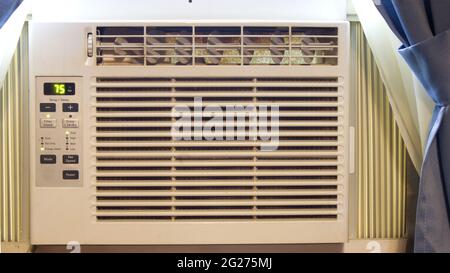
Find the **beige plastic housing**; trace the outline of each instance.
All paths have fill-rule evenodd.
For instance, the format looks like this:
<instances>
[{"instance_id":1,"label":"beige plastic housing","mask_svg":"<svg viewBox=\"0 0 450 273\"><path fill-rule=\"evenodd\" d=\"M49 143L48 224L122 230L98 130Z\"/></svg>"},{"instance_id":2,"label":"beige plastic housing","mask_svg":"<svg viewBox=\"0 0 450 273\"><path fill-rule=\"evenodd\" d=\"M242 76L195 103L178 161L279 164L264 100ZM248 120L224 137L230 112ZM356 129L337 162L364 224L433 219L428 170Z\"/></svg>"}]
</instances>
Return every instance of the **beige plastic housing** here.
<instances>
[{"instance_id":1,"label":"beige plastic housing","mask_svg":"<svg viewBox=\"0 0 450 273\"><path fill-rule=\"evenodd\" d=\"M347 22L310 22L278 21L274 22L220 21L165 22L161 21L127 22L43 23L30 21L30 81L31 145L30 150L31 182L31 243L36 245L63 244L74 241L84 244L261 244L336 243L348 241L348 174L350 157L348 116L349 86L348 82L349 26ZM93 33L95 44L98 26L232 26L337 27L337 65L144 65L98 65L96 49L93 57L88 57L88 34ZM98 137L114 137L169 136L167 131L145 132L123 130L128 122L101 123L99 118L152 117L152 113L136 113L124 111L118 113L98 112L99 107L170 107L176 105L183 88L213 87L219 91L230 86L242 88L252 88L253 94L235 92L229 97L238 98L239 103L247 102L247 97L256 102L262 97L269 97L282 107L312 107L300 117L317 117L322 124L309 119L288 119L298 117L295 111L286 112L280 126L300 128L280 132L280 136L298 138L279 142L285 148L268 155L254 149L184 151L178 148L189 145L170 140L135 142L99 142ZM46 76L53 81L75 78L79 84L77 91L80 95L80 171L80 184L66 186L63 181L43 182L39 167L39 138L38 107L43 98L38 92ZM171 92L143 95L132 88L145 88L169 88ZM117 158L146 156L154 159L166 155L170 158L159 161L124 161ZM248 143L212 143L216 147L237 146L248 147ZM300 129L318 126L336 128L333 132ZM208 158L234 156L239 159L225 160L217 164ZM315 113L314 107L336 108L333 114L326 112ZM212 196L237 196L250 197L246 199L211 199ZM144 180L102 180L98 178L137 177ZM123 98L153 97L158 99L143 101L124 101ZM168 122L148 119L144 124L163 126ZM137 196L148 196L170 198L149 200L129 198ZM287 92L288 88L303 88L300 96ZM147 177L170 177L169 181L151 180ZM152 151L138 150L149 145L160 148ZM105 162L99 159L113 155L117 160ZM212 144L199 142L191 147L208 147ZM296 177L317 177L313 180L297 180ZM213 169L217 167L242 167L242 169ZM128 90L132 93L109 92L108 90ZM192 197L209 197L201 200L179 198ZM123 128L117 132L99 128ZM130 171L126 168L137 166L142 169ZM206 97L223 96L227 94L214 95L207 92ZM229 177L252 177L235 179L230 184ZM225 177L225 180L207 178L212 176ZM259 95L258 90L267 90L266 95ZM142 123L131 122L132 126L141 127ZM125 152L116 150L118 146L127 148ZM147 209L149 205L160 207L155 210ZM179 177L197 177L180 181ZM99 197L116 197L99 201ZM196 189L197 185L213 188ZM62 172L58 164L54 172ZM319 119L330 115L332 120ZM198 210L188 209L193 206L200 206ZM315 93L321 88L325 88L323 93ZM298 148L314 146L312 150ZM273 177L270 181L262 181L266 177ZM198 95L195 89L190 96ZM289 95L298 99L288 100ZM61 182L60 186L48 186ZM205 166L211 169L197 169ZM268 162L260 161L268 157ZM237 187L227 189L227 185ZM291 196L303 196L296 199Z\"/></svg>"}]
</instances>

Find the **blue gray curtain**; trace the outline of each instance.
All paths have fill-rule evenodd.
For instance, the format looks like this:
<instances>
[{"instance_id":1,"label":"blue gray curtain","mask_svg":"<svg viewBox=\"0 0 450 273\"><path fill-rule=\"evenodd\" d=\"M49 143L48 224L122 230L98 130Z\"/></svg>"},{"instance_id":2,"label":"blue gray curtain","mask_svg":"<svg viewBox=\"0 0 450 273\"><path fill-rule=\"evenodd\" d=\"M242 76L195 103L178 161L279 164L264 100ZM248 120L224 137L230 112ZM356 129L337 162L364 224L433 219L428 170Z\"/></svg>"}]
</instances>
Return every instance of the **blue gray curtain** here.
<instances>
[{"instance_id":1,"label":"blue gray curtain","mask_svg":"<svg viewBox=\"0 0 450 273\"><path fill-rule=\"evenodd\" d=\"M10 16L20 4L23 1L21 0L0 0L0 28L1 28Z\"/></svg>"},{"instance_id":2,"label":"blue gray curtain","mask_svg":"<svg viewBox=\"0 0 450 273\"><path fill-rule=\"evenodd\" d=\"M417 208L415 234L415 243L414 248L415 252L450 252L450 0L373 0L379 10L392 30L404 45L398 50L411 69L424 86L436 104L430 128L428 141L422 167Z\"/></svg>"}]
</instances>

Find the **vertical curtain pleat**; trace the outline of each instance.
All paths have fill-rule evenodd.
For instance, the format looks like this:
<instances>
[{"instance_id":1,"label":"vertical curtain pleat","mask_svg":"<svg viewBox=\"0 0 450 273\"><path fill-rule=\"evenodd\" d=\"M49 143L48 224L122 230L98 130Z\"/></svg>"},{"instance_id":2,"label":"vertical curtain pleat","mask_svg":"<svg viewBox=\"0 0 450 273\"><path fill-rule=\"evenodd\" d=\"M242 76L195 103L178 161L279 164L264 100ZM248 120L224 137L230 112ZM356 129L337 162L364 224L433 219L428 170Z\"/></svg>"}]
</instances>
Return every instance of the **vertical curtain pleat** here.
<instances>
[{"instance_id":1,"label":"vertical curtain pleat","mask_svg":"<svg viewBox=\"0 0 450 273\"><path fill-rule=\"evenodd\" d=\"M405 36L400 37L403 43L398 51L411 70L426 90L428 95L432 98L435 104L434 114L431 123L421 171L417 208L415 243L414 248L416 252L450 252L450 171L448 167L450 160L450 150L447 142L450 137L450 79L449 75L450 63L450 0L384 0L375 2L375 4L395 34L404 32ZM392 25L393 21L398 22Z\"/></svg>"},{"instance_id":2,"label":"vertical curtain pleat","mask_svg":"<svg viewBox=\"0 0 450 273\"><path fill-rule=\"evenodd\" d=\"M405 209L406 195L406 149L393 115L382 79L370 48L359 23L355 22L352 25L352 34L355 38L355 51L357 110L357 120L358 164L357 168L358 204L357 238L362 239L376 238L391 239L404 238L406 230Z\"/></svg>"},{"instance_id":3,"label":"vertical curtain pleat","mask_svg":"<svg viewBox=\"0 0 450 273\"><path fill-rule=\"evenodd\" d=\"M433 32L428 23L428 18L427 11L425 5L423 1L399 0L392 1L395 11L404 19L400 22L407 37L407 44L411 45L416 43L427 39L433 36ZM419 31L415 28L420 28L420 31ZM442 1L446 0L439 0Z\"/></svg>"},{"instance_id":4,"label":"vertical curtain pleat","mask_svg":"<svg viewBox=\"0 0 450 273\"><path fill-rule=\"evenodd\" d=\"M448 8L449 3L447 2L449 1L439 0L434 0L429 2L430 8L430 13L433 14L433 20L432 18L434 31L435 34L439 34L449 29L450 29L450 16L445 12Z\"/></svg>"}]
</instances>

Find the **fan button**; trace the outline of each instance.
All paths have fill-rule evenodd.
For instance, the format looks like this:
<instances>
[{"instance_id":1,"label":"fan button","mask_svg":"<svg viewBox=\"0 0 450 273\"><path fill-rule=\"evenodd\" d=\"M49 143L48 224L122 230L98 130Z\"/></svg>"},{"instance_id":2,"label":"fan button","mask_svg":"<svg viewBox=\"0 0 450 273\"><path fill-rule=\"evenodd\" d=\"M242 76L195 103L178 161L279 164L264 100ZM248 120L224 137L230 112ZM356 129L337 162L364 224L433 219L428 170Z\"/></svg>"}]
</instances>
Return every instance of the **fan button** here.
<instances>
[{"instance_id":1,"label":"fan button","mask_svg":"<svg viewBox=\"0 0 450 273\"><path fill-rule=\"evenodd\" d=\"M63 155L63 163L66 164L78 164L79 162L79 156L77 155Z\"/></svg>"}]
</instances>

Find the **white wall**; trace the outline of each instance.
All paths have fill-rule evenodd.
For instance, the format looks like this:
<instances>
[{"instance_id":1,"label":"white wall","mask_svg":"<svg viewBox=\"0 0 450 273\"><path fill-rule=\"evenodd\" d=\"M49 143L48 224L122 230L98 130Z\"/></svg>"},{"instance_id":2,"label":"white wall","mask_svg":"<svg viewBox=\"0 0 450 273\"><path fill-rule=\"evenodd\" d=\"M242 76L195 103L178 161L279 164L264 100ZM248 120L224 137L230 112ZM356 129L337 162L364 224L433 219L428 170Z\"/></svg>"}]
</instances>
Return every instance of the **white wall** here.
<instances>
[{"instance_id":1,"label":"white wall","mask_svg":"<svg viewBox=\"0 0 450 273\"><path fill-rule=\"evenodd\" d=\"M159 20L163 19L176 20L215 19L284 20L342 20L346 18L346 0L192 0L192 4L187 0L34 0L33 20L54 21L99 20Z\"/></svg>"},{"instance_id":2,"label":"white wall","mask_svg":"<svg viewBox=\"0 0 450 273\"><path fill-rule=\"evenodd\" d=\"M347 14L351 16L352 15L356 16L356 11L353 4L353 0L347 0Z\"/></svg>"}]
</instances>

